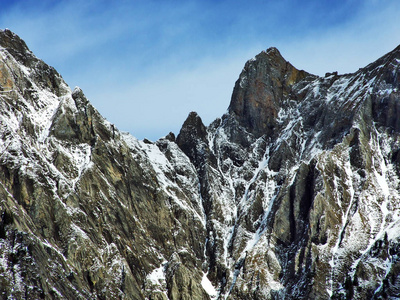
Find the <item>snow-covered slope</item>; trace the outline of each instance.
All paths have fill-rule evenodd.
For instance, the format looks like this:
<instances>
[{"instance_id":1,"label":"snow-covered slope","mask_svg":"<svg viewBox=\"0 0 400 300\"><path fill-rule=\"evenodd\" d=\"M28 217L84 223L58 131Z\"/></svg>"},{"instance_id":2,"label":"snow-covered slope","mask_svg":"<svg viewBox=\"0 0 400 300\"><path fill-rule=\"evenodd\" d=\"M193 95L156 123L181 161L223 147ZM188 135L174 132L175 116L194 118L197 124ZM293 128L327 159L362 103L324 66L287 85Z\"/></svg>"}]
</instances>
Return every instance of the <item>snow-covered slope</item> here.
<instances>
[{"instance_id":1,"label":"snow-covered slope","mask_svg":"<svg viewBox=\"0 0 400 300\"><path fill-rule=\"evenodd\" d=\"M400 298L400 198L400 120L398 116L400 96L400 47L354 74L339 75L332 73L319 77L298 70L285 60L275 48L268 49L247 62L235 86L228 112L207 127L196 113L190 113L176 139L172 133L156 142L140 141L106 121L89 102L78 87L71 91L56 71L35 57L18 36L7 30L0 32L0 290L2 298L19 299L317 299L364 299L376 297Z\"/></svg>"}]
</instances>

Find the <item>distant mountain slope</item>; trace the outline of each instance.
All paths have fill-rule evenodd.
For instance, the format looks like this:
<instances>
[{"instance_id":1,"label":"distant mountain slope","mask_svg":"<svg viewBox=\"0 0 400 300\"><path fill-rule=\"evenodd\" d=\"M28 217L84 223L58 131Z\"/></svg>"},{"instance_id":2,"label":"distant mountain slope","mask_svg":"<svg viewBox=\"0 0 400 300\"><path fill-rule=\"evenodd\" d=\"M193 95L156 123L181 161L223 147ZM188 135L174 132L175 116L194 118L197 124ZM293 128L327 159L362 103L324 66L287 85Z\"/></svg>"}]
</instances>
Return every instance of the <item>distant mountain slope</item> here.
<instances>
[{"instance_id":1,"label":"distant mountain slope","mask_svg":"<svg viewBox=\"0 0 400 300\"><path fill-rule=\"evenodd\" d=\"M400 47L353 74L340 75L333 73L320 77L298 70L283 58L277 49L271 48L247 62L235 85L228 112L207 127L196 113L190 113L177 137L172 133L156 142L138 140L106 121L89 102L78 87L71 91L56 71L34 56L21 39L9 30L0 31L0 292L3 299L331 299L400 298L400 117Z\"/></svg>"}]
</instances>

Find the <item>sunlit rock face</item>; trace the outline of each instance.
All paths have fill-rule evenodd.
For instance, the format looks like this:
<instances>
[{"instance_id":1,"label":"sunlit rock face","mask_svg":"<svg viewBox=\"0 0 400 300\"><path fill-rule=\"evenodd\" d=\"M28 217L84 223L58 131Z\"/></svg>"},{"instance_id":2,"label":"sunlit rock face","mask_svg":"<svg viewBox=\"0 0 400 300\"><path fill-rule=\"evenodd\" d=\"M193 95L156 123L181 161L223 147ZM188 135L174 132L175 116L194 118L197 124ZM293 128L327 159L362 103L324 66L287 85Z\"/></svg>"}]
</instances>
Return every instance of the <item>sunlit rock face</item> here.
<instances>
[{"instance_id":1,"label":"sunlit rock face","mask_svg":"<svg viewBox=\"0 0 400 300\"><path fill-rule=\"evenodd\" d=\"M235 86L228 112L207 127L196 113L190 113L178 135L170 134L156 142L140 141L106 121L90 103L80 88L71 90L56 71L34 56L21 39L9 30L0 31L0 294L6 299L337 299L400 298L400 180L400 91L400 47L353 74L328 73L323 78L298 70L283 58L277 49L271 48L247 62Z\"/></svg>"}]
</instances>

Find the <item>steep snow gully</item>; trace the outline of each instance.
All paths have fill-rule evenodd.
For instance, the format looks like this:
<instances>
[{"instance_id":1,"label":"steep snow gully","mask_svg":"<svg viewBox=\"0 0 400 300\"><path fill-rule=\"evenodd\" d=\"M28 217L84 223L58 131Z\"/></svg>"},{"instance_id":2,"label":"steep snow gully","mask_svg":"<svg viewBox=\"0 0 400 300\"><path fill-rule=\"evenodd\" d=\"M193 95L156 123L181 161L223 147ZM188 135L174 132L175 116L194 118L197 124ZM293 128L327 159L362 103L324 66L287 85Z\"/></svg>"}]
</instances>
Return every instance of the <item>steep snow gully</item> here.
<instances>
[{"instance_id":1,"label":"steep snow gully","mask_svg":"<svg viewBox=\"0 0 400 300\"><path fill-rule=\"evenodd\" d=\"M399 299L400 293L400 47L352 74L339 75L335 72L319 77L297 69L284 59L276 48L268 48L246 63L235 85L227 113L206 127L195 112L190 113L177 137L172 133L155 142L138 140L105 120L86 98L81 88L71 90L56 71L34 56L23 41L9 30L0 31L0 294L3 299L371 299Z\"/></svg>"}]
</instances>

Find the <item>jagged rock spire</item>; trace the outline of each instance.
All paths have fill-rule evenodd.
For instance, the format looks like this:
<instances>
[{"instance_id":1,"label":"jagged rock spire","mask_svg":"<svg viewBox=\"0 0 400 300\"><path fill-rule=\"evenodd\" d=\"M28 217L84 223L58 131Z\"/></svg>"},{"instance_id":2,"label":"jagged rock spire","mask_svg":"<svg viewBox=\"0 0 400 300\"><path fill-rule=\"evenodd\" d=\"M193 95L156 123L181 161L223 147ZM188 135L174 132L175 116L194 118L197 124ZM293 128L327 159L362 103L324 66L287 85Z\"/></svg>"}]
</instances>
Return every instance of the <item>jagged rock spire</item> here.
<instances>
[{"instance_id":1,"label":"jagged rock spire","mask_svg":"<svg viewBox=\"0 0 400 300\"><path fill-rule=\"evenodd\" d=\"M237 118L240 124L246 128L257 137L265 134L269 135L273 134L279 109L283 99L287 97L291 91L291 86L311 74L304 71L300 71L283 58L277 48L270 48L266 51L263 51L254 58L246 63L237 81L236 81L229 108L229 113Z\"/></svg>"}]
</instances>

